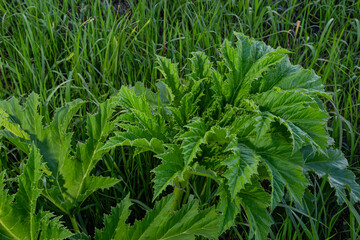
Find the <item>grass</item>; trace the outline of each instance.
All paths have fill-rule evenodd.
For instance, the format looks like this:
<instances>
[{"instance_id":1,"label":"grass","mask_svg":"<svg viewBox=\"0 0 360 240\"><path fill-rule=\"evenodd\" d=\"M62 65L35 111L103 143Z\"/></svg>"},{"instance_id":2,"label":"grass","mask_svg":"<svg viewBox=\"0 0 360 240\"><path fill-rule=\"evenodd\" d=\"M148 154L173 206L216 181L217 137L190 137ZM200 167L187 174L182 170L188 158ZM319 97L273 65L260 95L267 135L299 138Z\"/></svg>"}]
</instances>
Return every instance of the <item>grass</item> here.
<instances>
[{"instance_id":1,"label":"grass","mask_svg":"<svg viewBox=\"0 0 360 240\"><path fill-rule=\"evenodd\" d=\"M215 62L219 56L219 46L225 38L233 41L233 31L242 32L273 47L281 46L292 51L291 61L306 68L312 68L321 76L326 89L332 93L333 101L326 104L332 117L328 128L338 147L345 152L353 169L359 173L360 151L360 2L356 0L327 0L307 1L289 0L284 1L234 0L201 0L197 1L177 0L130 0L126 2L103 0L44 0L0 0L0 98L5 99L12 96L25 97L32 91L39 93L44 104L41 110L49 121L54 109L68 101L81 98L90 102L83 111L92 111L94 106L116 92L123 85L141 81L153 86L160 73L154 67L155 55L163 55L173 59L182 67L194 51L205 51ZM337 206L334 194L327 184L314 180L314 187L308 194L309 200L304 207L286 204L277 210L274 215L278 223L273 227L272 239L356 239L360 231L355 210L345 205ZM149 154L142 154L132 159L131 152L122 149L111 152L97 171L121 178L124 182L111 192L99 193L87 202L106 210L129 191L137 206L136 216L142 216L144 209L151 207L151 170L156 164ZM18 169L17 163L23 157L3 143L1 147L0 168ZM90 222L86 216L99 216L95 209L90 207L77 216L83 229L93 229L92 225L101 226L100 218ZM245 239L246 225L240 224L231 230L223 238ZM204 199L211 194L210 189L204 189ZM243 218L238 223L245 222Z\"/></svg>"}]
</instances>

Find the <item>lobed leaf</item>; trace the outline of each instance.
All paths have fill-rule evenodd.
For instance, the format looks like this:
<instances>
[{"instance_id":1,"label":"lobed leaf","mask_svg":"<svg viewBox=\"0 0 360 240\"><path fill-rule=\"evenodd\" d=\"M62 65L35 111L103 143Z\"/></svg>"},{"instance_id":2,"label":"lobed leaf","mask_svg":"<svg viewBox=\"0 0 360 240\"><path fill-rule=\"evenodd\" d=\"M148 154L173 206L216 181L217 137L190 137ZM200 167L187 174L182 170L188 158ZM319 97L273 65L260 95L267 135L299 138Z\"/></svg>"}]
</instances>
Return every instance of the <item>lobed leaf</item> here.
<instances>
[{"instance_id":1,"label":"lobed leaf","mask_svg":"<svg viewBox=\"0 0 360 240\"><path fill-rule=\"evenodd\" d=\"M126 224L126 221L129 216L131 212L129 208L133 205L132 204L130 200L130 195L128 194L117 206L116 208L112 208L111 215L105 215L104 218L104 226L105 226L102 230L96 229L95 234L95 240L102 240L121 239L130 228L128 224Z\"/></svg>"},{"instance_id":2,"label":"lobed leaf","mask_svg":"<svg viewBox=\"0 0 360 240\"><path fill-rule=\"evenodd\" d=\"M268 233L273 222L273 221L267 209L270 205L270 195L264 191L258 182L251 184L247 184L245 188L239 194L241 206L244 208L245 213L246 213L250 228L250 236L255 235L255 240L260 240L267 239Z\"/></svg>"},{"instance_id":3,"label":"lobed leaf","mask_svg":"<svg viewBox=\"0 0 360 240\"><path fill-rule=\"evenodd\" d=\"M154 209L148 211L144 218L140 221L135 221L133 227L125 223L125 222L130 213L129 209L131 203L128 195L116 208L112 209L112 214L108 216L105 216L105 228L101 231L97 230L95 236L96 240L107 239L140 239L173 239L171 240L180 239L195 239L195 236L203 236L212 239L217 238L218 234L218 216L213 208L202 210L199 211L199 206L198 201L195 200L185 205L178 211L171 214L170 211L174 200L172 195L169 195L155 204Z\"/></svg>"},{"instance_id":4,"label":"lobed leaf","mask_svg":"<svg viewBox=\"0 0 360 240\"><path fill-rule=\"evenodd\" d=\"M42 120L43 118L39 113L39 96L33 92L27 99L23 107L20 105L18 100L14 98L8 101L0 101L0 109L6 113L8 119L12 119L29 137L24 137L17 134L2 134L27 154L29 150L30 143L32 143L38 148L43 160L46 164L47 174L50 179L43 194L43 195L64 213L69 214L75 208L79 207L86 197L96 190L109 187L115 184L118 180L110 180L105 184L102 178L97 182L89 178L92 170L105 152L110 149L101 149L108 136L113 129L116 122L111 119L114 106L115 108L114 99L111 99L99 105L98 113L93 115L89 114L86 125L88 138L85 143L78 143L76 151L71 145L73 133L68 131L69 124L84 102L81 100L75 100L56 110L53 118L51 122L48 126L43 126ZM6 128L3 132L9 131L9 125L2 125ZM95 183L91 188L87 183L89 181Z\"/></svg>"},{"instance_id":5,"label":"lobed leaf","mask_svg":"<svg viewBox=\"0 0 360 240\"><path fill-rule=\"evenodd\" d=\"M338 198L339 205L346 201L347 194L346 191L348 190L350 198L353 203L359 202L360 198L360 187L356 180L355 174L348 169L348 163L342 152L338 150L327 150L327 155L318 153L314 154L309 148L302 151L305 157L305 166L306 171L314 171L319 177L323 177L328 180L330 184L336 191L336 195Z\"/></svg>"},{"instance_id":6,"label":"lobed leaf","mask_svg":"<svg viewBox=\"0 0 360 240\"><path fill-rule=\"evenodd\" d=\"M300 150L305 145L310 144L318 151L324 152L327 147L329 137L325 129L328 118L328 114L321 110L313 98L301 92L295 91L283 91L279 92L275 91L270 91L255 96L254 98L255 102L259 104L261 110L267 118L271 120L275 119L287 128L290 134L292 141L294 153Z\"/></svg>"},{"instance_id":7,"label":"lobed leaf","mask_svg":"<svg viewBox=\"0 0 360 240\"><path fill-rule=\"evenodd\" d=\"M196 156L197 153L201 152L200 145L204 143L204 137L206 133L206 126L204 120L200 118L193 120L192 122L185 126L188 130L180 136L179 137L178 139L183 141L182 142L181 147L183 151L184 158L184 162L185 166L188 166L193 160Z\"/></svg>"},{"instance_id":8,"label":"lobed leaf","mask_svg":"<svg viewBox=\"0 0 360 240\"><path fill-rule=\"evenodd\" d=\"M309 185L303 173L304 162L300 151L293 154L291 145L281 137L265 137L256 143L256 153L260 155L263 162L267 168L270 174L271 185L272 189L271 200L271 210L273 210L284 195L284 187L289 191L291 197L300 204L306 187Z\"/></svg>"},{"instance_id":9,"label":"lobed leaf","mask_svg":"<svg viewBox=\"0 0 360 240\"><path fill-rule=\"evenodd\" d=\"M0 173L0 236L4 239L66 239L73 234L63 227L62 223L59 221L60 217L55 217L52 213L41 210L37 213L37 201L42 191L38 186L39 181L43 174L41 170L43 166L41 162L41 156L39 151L33 144L30 151L28 160L24 167L23 173L18 178L18 190L15 195L9 196L4 184L5 171Z\"/></svg>"},{"instance_id":10,"label":"lobed leaf","mask_svg":"<svg viewBox=\"0 0 360 240\"><path fill-rule=\"evenodd\" d=\"M245 184L250 183L253 175L257 173L257 168L260 161L260 156L255 153L252 149L249 149L246 145L241 144L231 149L233 154L223 161L223 164L227 166L227 169L223 175L227 179L227 183L232 199L234 199L239 192L245 187Z\"/></svg>"}]
</instances>

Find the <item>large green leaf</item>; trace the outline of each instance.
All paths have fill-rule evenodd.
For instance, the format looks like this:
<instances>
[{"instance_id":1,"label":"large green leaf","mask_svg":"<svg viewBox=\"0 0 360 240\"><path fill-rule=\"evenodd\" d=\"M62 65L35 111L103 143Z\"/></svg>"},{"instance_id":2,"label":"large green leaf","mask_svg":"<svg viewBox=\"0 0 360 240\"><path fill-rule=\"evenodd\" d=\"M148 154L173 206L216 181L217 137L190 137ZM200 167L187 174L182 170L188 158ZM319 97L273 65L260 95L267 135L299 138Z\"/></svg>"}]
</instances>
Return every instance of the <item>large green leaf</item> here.
<instances>
[{"instance_id":1,"label":"large green leaf","mask_svg":"<svg viewBox=\"0 0 360 240\"><path fill-rule=\"evenodd\" d=\"M256 240L262 240L267 239L267 237L270 227L274 223L267 209L270 205L270 195L264 191L264 190L258 182L251 184L247 184L245 188L241 190L240 194L239 194L241 206L244 208L249 224L251 230L250 235L254 234Z\"/></svg>"},{"instance_id":2,"label":"large green leaf","mask_svg":"<svg viewBox=\"0 0 360 240\"><path fill-rule=\"evenodd\" d=\"M146 96L144 94L137 96L135 92L135 89L126 87L127 86L122 86L118 95L119 105L124 108L132 114L127 116L126 122L127 121L142 128L146 133L148 135L159 140L166 141L166 137L163 133L165 125L165 121L157 114L152 112L147 101Z\"/></svg>"},{"instance_id":3,"label":"large green leaf","mask_svg":"<svg viewBox=\"0 0 360 240\"><path fill-rule=\"evenodd\" d=\"M201 152L201 150L200 145L204 143L204 137L206 133L206 126L203 119L199 118L185 126L188 130L179 137L179 140L182 140L181 148L182 148L184 156L184 160L185 166L188 166L193 160L196 156L196 154Z\"/></svg>"},{"instance_id":4,"label":"large green leaf","mask_svg":"<svg viewBox=\"0 0 360 240\"><path fill-rule=\"evenodd\" d=\"M235 224L235 219L236 215L240 213L241 209L240 208L240 199L237 195L233 198L232 199L231 194L225 185L226 184L220 184L217 193L220 197L220 200L218 204L217 209L221 214L221 220L219 226L219 232L222 233L233 225Z\"/></svg>"},{"instance_id":5,"label":"large green leaf","mask_svg":"<svg viewBox=\"0 0 360 240\"><path fill-rule=\"evenodd\" d=\"M229 42L225 41L221 49L222 55L225 61L226 66L229 68L229 74L227 75L229 87L232 91L231 95L227 99L229 102L237 105L240 101L242 99L247 96L250 92L252 82L258 78L273 65L281 61L285 57L284 53L289 53L286 50L279 48L275 50L265 44L265 43L257 41L252 41L247 37L241 34L236 34L237 39L238 37L237 47L233 48Z\"/></svg>"},{"instance_id":6,"label":"large green leaf","mask_svg":"<svg viewBox=\"0 0 360 240\"><path fill-rule=\"evenodd\" d=\"M191 65L191 78L196 81L209 77L211 75L211 71L212 65L211 61L210 61L208 56L207 56L202 52L196 52L192 53L193 57L191 59L190 57Z\"/></svg>"},{"instance_id":7,"label":"large green leaf","mask_svg":"<svg viewBox=\"0 0 360 240\"><path fill-rule=\"evenodd\" d=\"M148 212L141 221L135 221L133 226L124 223L130 213L129 208L131 204L129 197L126 197L117 207L112 210L112 215L105 217L105 228L101 231L97 230L96 232L95 239L99 240L122 239L130 240L153 239L173 240L180 239L190 240L195 239L195 236L203 236L213 240L218 237L218 216L213 208L203 210L199 210L199 206L198 201L194 200L184 206L179 210L172 213L171 211L174 199L172 195L169 195L156 203L154 209Z\"/></svg>"},{"instance_id":8,"label":"large green leaf","mask_svg":"<svg viewBox=\"0 0 360 240\"><path fill-rule=\"evenodd\" d=\"M177 64L171 62L171 60L164 57L158 56L157 57L157 61L158 65L157 70L158 68L164 77L163 82L168 89L170 93L168 97L168 99L172 101L176 104L179 102L182 97L183 91L179 77L178 71Z\"/></svg>"},{"instance_id":9,"label":"large green leaf","mask_svg":"<svg viewBox=\"0 0 360 240\"><path fill-rule=\"evenodd\" d=\"M270 91L255 96L254 99L259 106L264 115L271 119L276 119L281 124L285 126L288 130L292 139L293 147L293 152L300 150L304 145L311 144L315 150L323 152L327 146L329 137L325 129L328 118L328 114L321 110L312 97L298 91Z\"/></svg>"},{"instance_id":10,"label":"large green leaf","mask_svg":"<svg viewBox=\"0 0 360 240\"><path fill-rule=\"evenodd\" d=\"M105 227L101 230L96 229L95 236L95 240L104 240L119 239L123 239L122 237L124 236L126 232L130 230L130 226L125 222L131 213L130 209L129 209L132 204L129 197L129 193L117 206L117 207L112 209L111 214L112 215L105 215L104 218L104 225Z\"/></svg>"},{"instance_id":11,"label":"large green leaf","mask_svg":"<svg viewBox=\"0 0 360 240\"><path fill-rule=\"evenodd\" d=\"M268 137L263 137L261 141L257 141L255 146L256 148L256 153L261 156L262 161L266 166L270 174L271 185L272 189L271 200L271 209L274 209L283 196L284 194L284 188L286 187L289 192L291 197L300 204L306 187L309 185L303 173L303 169L304 163L303 158L300 152L292 153L292 148L290 144L281 137L276 136L272 137L266 136Z\"/></svg>"},{"instance_id":12,"label":"large green leaf","mask_svg":"<svg viewBox=\"0 0 360 240\"><path fill-rule=\"evenodd\" d=\"M327 155L323 154L314 154L308 149L304 149L303 153L305 157L305 170L309 171L313 171L320 177L325 177L329 182L332 187L335 188L337 197L340 204L346 201L346 197L347 195L346 190L348 190L351 199L353 203L359 202L360 198L360 187L356 180L355 174L348 169L348 163L342 152L338 150L328 150Z\"/></svg>"},{"instance_id":13,"label":"large green leaf","mask_svg":"<svg viewBox=\"0 0 360 240\"><path fill-rule=\"evenodd\" d=\"M233 198L244 188L245 184L250 183L253 175L257 173L257 168L260 161L260 156L255 153L252 149L250 149L245 145L240 144L240 145L234 147L230 150L234 153L222 162L227 166L227 169L223 175L227 180L227 184L232 198Z\"/></svg>"},{"instance_id":14,"label":"large green leaf","mask_svg":"<svg viewBox=\"0 0 360 240\"><path fill-rule=\"evenodd\" d=\"M42 211L37 212L37 201L42 191L42 189L38 187L39 181L43 174L41 170L43 166L41 162L41 156L38 149L33 145L30 150L29 157L22 174L18 178L18 190L16 194L9 196L8 192L5 188L4 180L5 172L0 173L0 235L2 239L64 239L72 235L67 229L63 227L58 217L54 217L53 213Z\"/></svg>"},{"instance_id":15,"label":"large green leaf","mask_svg":"<svg viewBox=\"0 0 360 240\"><path fill-rule=\"evenodd\" d=\"M265 92L270 90L274 88L274 87L278 87L284 90L293 90L297 89L305 91L311 91L324 92L324 87L322 84L321 78L315 74L314 70L307 70L302 68L298 65L292 65L289 60L287 55L277 66L269 70L263 77L258 79L254 85L253 83L253 92Z\"/></svg>"},{"instance_id":16,"label":"large green leaf","mask_svg":"<svg viewBox=\"0 0 360 240\"><path fill-rule=\"evenodd\" d=\"M43 117L39 113L40 104L38 95L33 93L27 99L23 108L15 98L8 101L0 101L0 109L7 115L2 115L3 121L11 122L18 125L20 130L27 134L26 138L13 130L14 125L4 124L3 136L7 138L27 154L29 151L29 144L33 142L39 150L43 160L50 171L48 174L51 179L42 194L62 211L68 215L75 208L79 207L84 200L94 191L110 187L117 183L117 179L105 179L98 177L91 177L91 172L101 157L108 149L101 149L108 136L113 129L116 122L112 120L113 109L115 106L113 98L99 105L97 113L93 115L89 114L86 125L88 138L85 143L78 143L76 151L71 145L73 133L68 131L68 126L76 113L84 102L80 100L76 100L67 104L63 107L56 110L53 119L49 125L45 127L42 122ZM7 131L12 133L6 135Z\"/></svg>"},{"instance_id":17,"label":"large green leaf","mask_svg":"<svg viewBox=\"0 0 360 240\"><path fill-rule=\"evenodd\" d=\"M8 136L12 135L14 138L17 137L24 139L29 139L30 137L25 131L21 129L19 125L15 122L12 121L11 117L9 117L9 113L8 115L4 110L0 108L0 127L4 126L4 127L8 132ZM2 135L5 135L5 132L3 132Z\"/></svg>"},{"instance_id":18,"label":"large green leaf","mask_svg":"<svg viewBox=\"0 0 360 240\"><path fill-rule=\"evenodd\" d=\"M116 179L106 179L99 177L91 177L91 172L104 153L102 147L108 136L113 129L116 121L111 121L114 105L114 99L111 99L99 105L97 114L92 115L88 113L87 122L87 132L88 138L85 143L78 143L75 157L78 159L71 158L67 158L61 172L64 177L65 181L64 187L70 199L79 206L87 196L86 195L99 189L109 188L120 181ZM93 184L88 184L90 180Z\"/></svg>"},{"instance_id":19,"label":"large green leaf","mask_svg":"<svg viewBox=\"0 0 360 240\"><path fill-rule=\"evenodd\" d=\"M8 117L8 120L18 125L21 130L26 133L25 137L21 135L17 134L12 135L6 134L6 131L12 131L12 128L4 125L5 129L1 133L22 150L27 153L29 152L28 147L31 142L35 142L40 151L43 156L43 160L46 162L48 167L56 174L58 171L59 165L61 166L70 150L71 134L65 132L71 119L83 103L81 100L76 100L57 110L53 120L49 126L43 128L42 121L42 117L38 112L40 103L37 95L32 92L26 100L23 108L15 97L7 101L0 101L0 108L5 112Z\"/></svg>"},{"instance_id":20,"label":"large green leaf","mask_svg":"<svg viewBox=\"0 0 360 240\"><path fill-rule=\"evenodd\" d=\"M176 107L172 107L170 106L168 107L172 114L176 122L180 125L186 125L187 122L194 117L196 113L199 108L198 103L201 99L202 93L202 91L196 93L196 91L192 91L190 92L189 92L183 96L180 102L180 106ZM199 84L201 83L197 82L193 85L193 88L200 88Z\"/></svg>"}]
</instances>

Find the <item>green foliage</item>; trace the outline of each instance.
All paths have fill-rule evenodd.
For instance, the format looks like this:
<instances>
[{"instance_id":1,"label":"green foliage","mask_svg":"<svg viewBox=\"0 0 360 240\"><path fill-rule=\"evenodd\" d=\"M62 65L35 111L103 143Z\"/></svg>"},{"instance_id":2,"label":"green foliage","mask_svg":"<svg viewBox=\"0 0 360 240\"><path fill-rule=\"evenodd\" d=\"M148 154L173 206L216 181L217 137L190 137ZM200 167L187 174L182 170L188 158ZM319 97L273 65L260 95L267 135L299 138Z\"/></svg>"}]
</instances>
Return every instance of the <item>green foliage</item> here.
<instances>
[{"instance_id":1,"label":"green foliage","mask_svg":"<svg viewBox=\"0 0 360 240\"><path fill-rule=\"evenodd\" d=\"M30 151L28 160L24 167L23 172L18 178L18 192L10 196L7 189L5 189L5 178L6 172L4 171L0 173L0 235L1 239L29 239L33 240L38 239L65 239L73 234L65 228L60 221L60 217L56 217L53 213L41 210L37 211L38 198L43 191L43 189L39 187L39 182L43 175L42 168L44 164L41 161L41 156L38 149L33 144L28 151Z\"/></svg>"},{"instance_id":2,"label":"green foliage","mask_svg":"<svg viewBox=\"0 0 360 240\"><path fill-rule=\"evenodd\" d=\"M78 142L75 149L71 146L73 133L68 132L68 125L84 102L80 100L76 100L57 110L51 123L47 126L43 127L42 116L38 113L39 103L37 94L30 94L23 108L16 99L0 102L2 130L1 134L20 149L30 156L24 168L24 173L19 176L19 188L17 194L9 196L4 183L5 171L0 174L0 235L5 239L64 239L70 237L74 239L89 239L83 232L75 235L63 227L58 217L47 211L39 210L36 204L40 194L70 217L75 232L79 232L74 214L78 212L81 205L89 196L97 190L111 187L118 183L120 179L91 175L92 171L104 153L111 149L103 145L112 131L117 120L113 115L113 110L115 106L114 99L110 99L98 106L97 114L87 114L87 138L84 143ZM172 209L175 199L170 195L156 203L154 209L148 212L142 221L136 221L133 227L125 223L130 214L131 203L128 195L112 212L112 216L105 216L105 226L103 230L96 230L95 239L195 239L195 236L204 236L214 240L218 235L218 221L219 217L214 208L200 210L199 201L193 200L174 213ZM164 152L163 142L154 138L148 142L145 138L130 140L118 135L106 144L121 141L121 145L127 145L139 147L156 152ZM164 164L170 156L164 153L158 157L163 157ZM41 188L37 187L41 178L43 183ZM139 107L144 107L134 101L130 105L134 104ZM159 168L157 170L164 174L163 169ZM163 177L168 180L168 175ZM160 194L163 189L158 190Z\"/></svg>"},{"instance_id":3,"label":"green foliage","mask_svg":"<svg viewBox=\"0 0 360 240\"><path fill-rule=\"evenodd\" d=\"M95 240L116 239L190 239L188 240L195 239L195 235L200 236L200 235L214 240L218 235L218 216L213 208L202 210L198 210L199 204L197 200L194 200L185 205L179 210L170 214L174 198L170 195L161 199L150 212L149 210L142 221L137 221L131 226L125 223L126 220L130 214L129 208L132 204L128 195L117 207L112 209L111 215L105 216L104 225L106 226L101 230L96 230Z\"/></svg>"},{"instance_id":4,"label":"green foliage","mask_svg":"<svg viewBox=\"0 0 360 240\"><path fill-rule=\"evenodd\" d=\"M292 62L314 70L322 79L323 84L331 93L334 103L328 100L325 104L332 118L328 124L330 134L336 141L336 148L344 150L351 168L358 177L359 144L360 140L359 105L360 25L359 21L360 5L358 0L340 0L298 1L294 0L276 1L180 1L138 0L116 1L92 0L76 1L0 0L0 93L3 99L13 96L22 97L35 90L46 103L40 110L49 125L48 114L63 103L80 97L99 104L123 84L141 81L154 89L158 71L153 68L156 53L169 57L180 66L178 70L183 84L188 85L184 77L193 67L203 72L199 79L209 75L213 63L220 60L219 51L222 39L235 40L234 29L273 46L282 46L294 52L290 56ZM271 239L327 239L331 238L356 239L359 235L356 205L350 207L336 206L335 190L320 180L312 178L313 185L302 200L308 203L304 208L289 201L289 206L282 205L275 210ZM81 213L87 217L78 222L82 230L92 232L92 225L99 226L99 216L129 191L134 199L141 201L140 205L134 204L132 215L142 217L139 207L151 205L151 170L159 161L152 159L153 154L145 153L132 158L133 149L123 148L107 153L93 171L96 176L100 173L115 177L123 178L123 182L106 192L97 193L87 200L91 207L83 206ZM210 178L196 177L191 181L192 193L204 193L197 196L204 203L214 194L217 173L200 166L195 161L192 171ZM27 157L12 148L6 140L0 143L0 171L6 168L9 178L23 171L18 163ZM290 86L312 85L316 89L318 76L314 75L314 80L302 82L302 78L312 73L297 70L301 67L284 64L292 80L287 82ZM202 63L200 57L188 68L183 67L193 51L205 51L211 58L210 66ZM222 237L247 239L247 224L239 224ZM192 118L197 107L192 105L192 95L188 94L186 104L180 109L185 122ZM85 134L79 126L85 124L77 119L70 129L74 129L73 142L79 139L85 139ZM257 123L258 130L264 133L271 122L270 116L260 116ZM269 76L260 87L266 91L276 79ZM149 96L151 109L158 109L158 98ZM12 183L17 179L7 178L11 193L15 192ZM259 166L258 171L266 175L264 166ZM236 223L243 221L242 214L236 219ZM140 89L135 84L135 90L138 95ZM217 71L222 72L220 65L216 65ZM161 97L167 95L159 89ZM136 152L141 152L140 148L136 148ZM88 104L91 111L93 105Z\"/></svg>"},{"instance_id":5,"label":"green foliage","mask_svg":"<svg viewBox=\"0 0 360 240\"><path fill-rule=\"evenodd\" d=\"M30 152L30 146L32 143L38 148L43 160L46 164L47 180L45 183L45 188L42 194L59 209L66 214L71 216L78 211L80 206L91 194L99 189L108 188L118 183L119 179L91 175L92 171L102 156L106 151L100 150L114 126L116 120L112 120L114 104L113 98L99 105L97 112L95 115L88 114L86 128L88 137L84 143L78 142L75 148L72 145L73 132L68 131L68 125L84 102L80 100L76 100L59 109L57 109L50 124L46 126L43 125L43 118L39 113L39 104L38 95L33 93L27 99L22 108L17 99L13 98L8 101L0 101L0 108L4 113L1 118L4 128L0 133L3 136L26 153ZM25 134L16 134L21 130Z\"/></svg>"},{"instance_id":6,"label":"green foliage","mask_svg":"<svg viewBox=\"0 0 360 240\"><path fill-rule=\"evenodd\" d=\"M306 149L303 150L305 158L306 163L304 167L310 171L314 171L319 177L326 177L332 187L336 189L336 194L338 198L338 203L342 203L347 201L346 194L347 189L350 193L350 198L353 203L359 202L360 194L360 186L356 182L354 173L347 169L348 163L342 152L338 150L329 149L326 155L321 155L313 154Z\"/></svg>"},{"instance_id":7,"label":"green foliage","mask_svg":"<svg viewBox=\"0 0 360 240\"><path fill-rule=\"evenodd\" d=\"M205 54L196 51L191 59L190 74L183 79L178 75L177 65L162 57L158 58L159 68L165 79L159 81L157 92L139 91L135 88L122 87L118 95L119 104L124 107L125 112L120 119L120 130L102 149L106 149L118 146L133 146L143 151L151 151L163 162L154 169L154 198L156 198L170 186L174 186L174 211L191 198L190 182L197 176L206 177L214 180L217 198L209 199L210 204L216 204L223 217L219 223L219 234L234 224L235 217L241 212L240 205L246 214L250 229L256 239L265 239L273 222L270 214L282 199L286 189L292 200L301 205L305 190L308 185L307 172L313 170L322 177L332 168L328 176L329 181L339 195L346 197L344 189L348 185L352 200L358 201L360 194L351 172L347 170L346 159L327 153L333 142L326 131L326 125L329 118L321 100L328 97L324 91L319 77L313 72L291 64L283 49L273 49L261 42L252 40L236 32L237 41L235 48L229 41L225 41L221 48L222 62L218 62L216 69ZM318 159L327 159L328 165L322 161L306 160L308 155L316 155ZM146 103L157 98L157 107L153 107ZM262 187L265 182L270 181L270 186ZM345 174L343 178L337 177L340 173ZM310 153L305 155L304 148ZM193 191L194 196L200 194Z\"/></svg>"}]
</instances>

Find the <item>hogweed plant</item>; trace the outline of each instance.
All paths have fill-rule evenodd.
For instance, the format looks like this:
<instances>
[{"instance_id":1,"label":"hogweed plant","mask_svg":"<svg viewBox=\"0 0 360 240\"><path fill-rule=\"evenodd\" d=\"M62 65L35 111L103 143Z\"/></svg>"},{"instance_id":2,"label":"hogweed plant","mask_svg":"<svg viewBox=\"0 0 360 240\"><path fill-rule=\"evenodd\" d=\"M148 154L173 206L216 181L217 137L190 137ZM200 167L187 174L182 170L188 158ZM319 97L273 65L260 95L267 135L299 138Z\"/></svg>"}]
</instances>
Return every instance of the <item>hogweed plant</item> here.
<instances>
[{"instance_id":1,"label":"hogweed plant","mask_svg":"<svg viewBox=\"0 0 360 240\"><path fill-rule=\"evenodd\" d=\"M119 182L119 179L91 175L91 173L104 152L100 150L104 143L108 135L113 129L115 122L110 120L114 106L112 99L105 102L99 106L98 111L95 115L89 114L87 118L87 132L88 138L84 143L79 141L74 149L71 144L73 132L68 132L68 125L81 106L84 102L80 100L76 100L57 110L51 123L47 126L43 126L42 117L39 113L39 97L35 94L31 94L22 108L18 100L14 98L8 101L4 101L0 102L0 108L2 112L1 122L4 127L0 134L6 138L24 152L29 154L31 143L37 148L42 157L43 162L47 164L42 168L46 172L47 178L43 179L43 187L41 194L50 202L70 218L74 231L79 232L78 226L76 222L75 215L84 201L93 193L99 189L109 188ZM6 230L6 221L3 226Z\"/></svg>"},{"instance_id":2,"label":"hogweed plant","mask_svg":"<svg viewBox=\"0 0 360 240\"><path fill-rule=\"evenodd\" d=\"M113 113L115 105L114 98L108 100L98 106L97 114L88 114L86 127L88 138L83 142L79 140L74 147L72 143L74 132L68 132L69 124L84 102L80 100L76 100L57 110L49 126L43 126L42 116L39 112L39 96L35 94L30 94L23 107L15 97L8 101L0 101L0 125L2 129L0 134L29 156L27 163L18 179L18 192L11 195L5 187L5 179L6 171L0 172L0 239L66 239L70 237L74 239L92 239L80 231L75 215L79 213L83 202L93 193L98 190L111 187L118 183L119 179L92 175L92 171L100 159L107 151L103 147L108 135L112 132L117 121ZM148 212L143 220L135 222L132 226L125 223L131 212L129 208L132 204L128 196L112 210L112 214L104 217L104 226L102 230L96 229L94 239L173 239L177 238L186 239L192 239L196 234L212 238L218 236L217 228L218 216L214 208L199 210L199 203L196 199L190 201L179 210L170 215L167 213L172 209L174 198L170 195L156 203L154 209ZM56 216L50 212L38 207L38 200L41 196L70 218L75 235L65 228L60 220L61 216Z\"/></svg>"},{"instance_id":3,"label":"hogweed plant","mask_svg":"<svg viewBox=\"0 0 360 240\"><path fill-rule=\"evenodd\" d=\"M195 52L190 60L190 73L181 79L179 75L177 65L163 57L158 57L158 67L164 78L157 83L157 91L152 91L139 82L132 89L123 85L117 97L119 104L126 110L120 117L118 126L121 130L104 145L103 149L125 146L135 147L139 152L150 151L161 160L161 164L152 170L154 174L154 200L160 197L171 186L174 196L173 211L177 210L185 203L202 194L195 191L193 187L198 176L208 179L207 184L215 185L214 194L202 204L215 206L220 215L218 234L222 233L235 223L236 216L243 211L246 215L250 230L250 235L258 239L266 239L270 228L273 223L271 213L282 199L286 190L293 201L301 204L305 189L310 184L307 178L308 172L314 172L321 177L325 177L336 190L339 204L347 200L346 190L350 193L351 201L358 202L360 195L360 187L355 181L355 175L347 169L348 163L341 152L333 148L333 141L325 129L329 117L321 99L328 99L320 79L314 72L291 64L285 50L280 48L274 49L261 42L252 40L235 32L237 39L235 48L229 41L225 41L221 48L221 60L214 65L203 52Z\"/></svg>"},{"instance_id":4,"label":"hogweed plant","mask_svg":"<svg viewBox=\"0 0 360 240\"><path fill-rule=\"evenodd\" d=\"M342 153L333 147L333 141L325 130L329 117L321 100L330 98L325 92L319 77L313 72L291 64L287 56L288 51L280 48L274 49L235 32L237 39L235 47L227 40L221 47L221 60L214 65L203 52L196 52L190 60L189 74L180 79L177 65L163 57L158 57L158 68L165 78L157 82L155 92L139 82L132 87L123 86L117 95L98 106L97 114L88 114L86 119L87 139L74 141L74 132L69 130L69 124L84 102L78 99L56 110L50 125L45 126L40 111L39 95L31 94L23 105L15 98L0 102L0 134L29 157L17 179L18 192L12 195L7 188L4 171L0 173L0 237L6 239L91 239L85 233L81 233L75 215L81 213L81 207L86 199L97 190L113 187L120 179L92 175L103 155L112 149L121 146L134 147L137 154L148 151L162 162L152 170L154 187L153 198L155 205L142 220L129 225L128 220L132 203L128 194L104 219L104 228L95 230L94 239L194 239L196 235L214 239L235 224L237 215L244 212L250 231L250 237L257 239L266 239L273 221L271 214L287 192L292 200L301 205L305 190L309 185L308 174L312 172L326 179L336 191L339 204L346 202L359 202L360 188L353 173L347 169L348 163ZM73 233L67 229L57 216L37 204L39 198L49 202L71 220ZM201 191L196 187L199 182L204 185ZM114 110L116 105L122 108L121 113ZM212 192L204 198L204 189Z\"/></svg>"}]
</instances>

